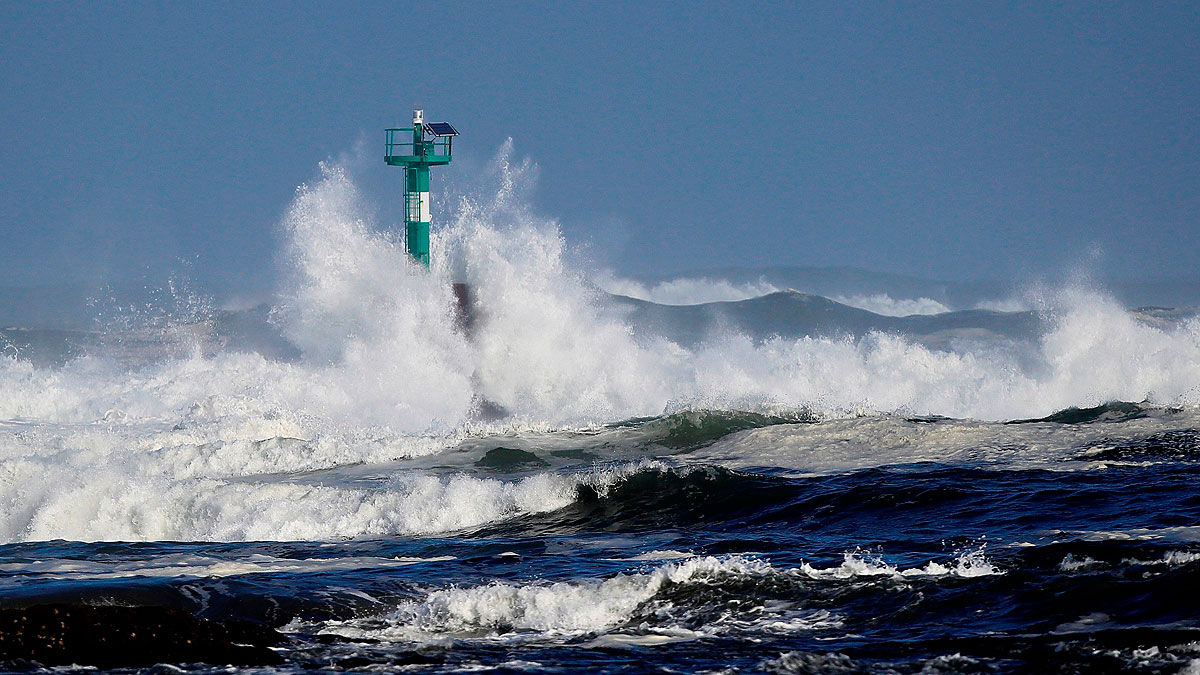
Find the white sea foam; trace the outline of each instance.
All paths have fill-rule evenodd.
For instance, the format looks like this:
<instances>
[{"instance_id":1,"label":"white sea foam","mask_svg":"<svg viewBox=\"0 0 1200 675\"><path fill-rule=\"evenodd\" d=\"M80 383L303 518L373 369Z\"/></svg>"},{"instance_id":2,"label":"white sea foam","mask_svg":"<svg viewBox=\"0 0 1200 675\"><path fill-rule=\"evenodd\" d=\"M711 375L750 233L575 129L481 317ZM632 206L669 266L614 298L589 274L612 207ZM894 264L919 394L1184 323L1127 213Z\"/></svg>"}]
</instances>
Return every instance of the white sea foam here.
<instances>
[{"instance_id":1,"label":"white sea foam","mask_svg":"<svg viewBox=\"0 0 1200 675\"><path fill-rule=\"evenodd\" d=\"M840 303L886 316L934 315L952 311L949 307L935 300L925 297L908 299L904 298L893 298L887 294L858 294L849 296L835 295L829 298Z\"/></svg>"},{"instance_id":2,"label":"white sea foam","mask_svg":"<svg viewBox=\"0 0 1200 675\"><path fill-rule=\"evenodd\" d=\"M356 622L333 622L324 631L349 636L360 636L370 632L374 638L409 639L420 633L450 633L484 629L489 630L559 632L592 632L614 627L631 618L635 609L654 596L666 583L683 583L717 574L766 574L772 569L767 562L743 558L699 557L664 565L648 573L623 574L603 581L561 582L547 585L515 585L498 582L483 586L437 590L422 600L403 604L388 618L389 626L383 630L356 628Z\"/></svg>"},{"instance_id":3,"label":"white sea foam","mask_svg":"<svg viewBox=\"0 0 1200 675\"><path fill-rule=\"evenodd\" d=\"M715 586L730 578L759 578L841 580L873 576L902 578L955 576L965 578L1002 574L979 550L964 552L944 564L932 561L923 567L901 570L877 557L859 552L847 553L842 566L818 569L806 564L796 569L778 568L759 558L699 556L666 563L647 571L621 574L610 578L551 583L516 584L501 582L472 587L439 589L418 600L403 603L383 619L335 621L326 624L321 631L349 637L409 642L435 641L445 637L539 639L608 632L611 637L595 641L588 646L654 644L747 629L760 633L789 633L835 628L842 624L840 617L827 611L805 609L789 601L764 599L761 604L740 608L736 614L707 605L709 593L698 594L699 604L693 606L673 594L670 598L657 597L668 587L696 585ZM653 620L631 625L643 616L654 616ZM620 630L624 628L637 628L631 635Z\"/></svg>"},{"instance_id":4,"label":"white sea foam","mask_svg":"<svg viewBox=\"0 0 1200 675\"><path fill-rule=\"evenodd\" d=\"M617 276L608 271L597 275L595 283L606 292L667 305L691 305L715 302L731 302L759 297L784 290L764 280L736 283L721 279L697 278L678 278L650 284Z\"/></svg>"},{"instance_id":5,"label":"white sea foam","mask_svg":"<svg viewBox=\"0 0 1200 675\"><path fill-rule=\"evenodd\" d=\"M434 563L454 560L453 555L427 558L388 558L359 556L336 558L313 558L309 559L279 558L258 554L239 559L220 559L212 556L192 554L157 555L152 561L129 561L105 562L90 560L38 560L26 562L0 563L0 572L6 573L6 578L0 581L0 586L25 583L30 577L47 576L59 581L131 578L135 577L210 578L276 573L304 573L401 567L424 563Z\"/></svg>"},{"instance_id":6,"label":"white sea foam","mask_svg":"<svg viewBox=\"0 0 1200 675\"><path fill-rule=\"evenodd\" d=\"M1077 558L1069 553L1059 564L1059 569L1065 572L1073 572L1094 567L1100 562L1089 556L1085 556L1082 558Z\"/></svg>"},{"instance_id":7,"label":"white sea foam","mask_svg":"<svg viewBox=\"0 0 1200 675\"><path fill-rule=\"evenodd\" d=\"M1185 565L1200 561L1200 552L1192 551L1171 551L1163 555L1163 562L1168 565Z\"/></svg>"},{"instance_id":8,"label":"white sea foam","mask_svg":"<svg viewBox=\"0 0 1200 675\"><path fill-rule=\"evenodd\" d=\"M924 566L905 569L901 569L887 562L879 555L859 550L845 553L842 564L832 567L818 568L805 563L795 572L817 579L848 579L858 577L929 577L952 576L967 578L1004 574L985 556L983 548L961 552L953 560L946 563L931 561Z\"/></svg>"},{"instance_id":9,"label":"white sea foam","mask_svg":"<svg viewBox=\"0 0 1200 675\"><path fill-rule=\"evenodd\" d=\"M514 481L456 475L441 477L401 471L384 484L368 487L305 484L276 480L241 480L234 478L180 477L191 469L172 472L172 463L155 464L156 450L138 453L114 449L83 458L57 452L8 459L0 465L0 488L7 497L0 507L0 541L28 541L61 538L73 540L194 540L217 541L334 539L366 536L417 535L459 531L521 514L550 511L564 507L575 499L578 484L588 484L601 493L614 482L653 463L639 463L572 475L541 474Z\"/></svg>"},{"instance_id":10,"label":"white sea foam","mask_svg":"<svg viewBox=\"0 0 1200 675\"><path fill-rule=\"evenodd\" d=\"M1100 531L1088 530L1064 531L1064 533L1085 541L1170 541L1189 544L1200 542L1200 526L1176 526L1159 528L1134 528L1123 530ZM1139 561L1131 561L1142 565ZM1163 560L1156 563L1161 564Z\"/></svg>"},{"instance_id":11,"label":"white sea foam","mask_svg":"<svg viewBox=\"0 0 1200 675\"><path fill-rule=\"evenodd\" d=\"M606 292L665 305L692 305L716 302L733 302L755 298L786 290L763 279L753 282L739 282L701 277L684 277L650 283L619 277L608 270L595 276L595 283ZM885 316L932 315L952 311L947 305L930 298L894 298L885 293L865 294L831 295L830 300Z\"/></svg>"},{"instance_id":12,"label":"white sea foam","mask_svg":"<svg viewBox=\"0 0 1200 675\"><path fill-rule=\"evenodd\" d=\"M661 590L670 585L717 584L723 577L759 577L783 573L762 560L738 556L724 557L702 556L668 563L647 572L621 574L608 579L520 585L498 582L482 586L435 590L423 599L402 604L383 620L330 621L321 631L350 637L422 642L448 635L460 637L533 634L556 637L608 631L626 624L647 607ZM678 607L671 601L654 605L655 625L642 625L637 635L618 634L591 646L611 646L610 643L639 644L674 641L738 628L738 620L727 616L697 631L678 625L678 619L705 608ZM745 613L756 629L781 633L840 626L840 620L829 612L797 610L787 603L766 604Z\"/></svg>"},{"instance_id":13,"label":"white sea foam","mask_svg":"<svg viewBox=\"0 0 1200 675\"><path fill-rule=\"evenodd\" d=\"M392 240L371 228L352 182L334 167L322 181L301 190L285 221L291 277L275 314L289 338L305 352L300 364L282 364L247 354L192 355L128 372L102 357L82 358L61 369L39 369L9 358L0 363L0 417L66 423L177 420L195 407L230 416L295 420L303 438L328 430L322 424L382 427L405 434L454 432L467 417L477 392L532 424L570 425L647 415L694 404L728 408L763 401L796 408L893 411L991 419L1041 416L1065 407L1117 400L1200 403L1200 321L1169 330L1141 324L1108 298L1082 290L1063 291L1046 306L1053 328L1018 361L1003 353L932 351L896 335L873 334L861 339L776 339L760 344L733 331L690 350L661 339L635 338L630 327L603 311L578 272L564 266L564 243L554 222L537 218L514 196L527 168L509 166L503 154L495 170L503 187L488 199L464 200L437 242L446 255L435 258L433 275L421 273ZM474 343L452 328L450 278L473 282L481 309Z\"/></svg>"},{"instance_id":14,"label":"white sea foam","mask_svg":"<svg viewBox=\"0 0 1200 675\"><path fill-rule=\"evenodd\" d=\"M1132 558L1125 558L1121 560L1122 565L1145 566L1178 566L1189 565L1200 560L1200 552L1184 550L1176 550L1165 552L1161 558L1148 560ZM1064 560L1064 565L1068 561ZM1097 561L1091 561L1093 564Z\"/></svg>"},{"instance_id":15,"label":"white sea foam","mask_svg":"<svg viewBox=\"0 0 1200 675\"><path fill-rule=\"evenodd\" d=\"M326 539L403 534L426 534L462 530L513 515L557 509L570 503L575 497L575 480L547 474L515 482L457 476L446 478L416 475L397 476L387 488L367 489L275 483L234 482L209 479L176 479L93 469L85 471L56 471L48 482L31 466L18 466L15 471L6 468L3 483L13 496L24 500L19 509L0 518L0 528L6 541L63 538L74 540L198 540L213 541Z\"/></svg>"},{"instance_id":16,"label":"white sea foam","mask_svg":"<svg viewBox=\"0 0 1200 675\"><path fill-rule=\"evenodd\" d=\"M783 424L733 433L689 454L690 461L714 463L731 468L750 469L767 466L803 474L837 473L873 467L930 462L978 466L1064 471L1103 470L1109 462L1091 460L1082 448L1111 444L1122 439L1143 439L1167 429L1200 425L1200 407L1180 409L1147 409L1141 418L1122 422L1118 430L1107 424L1065 424L1046 422L1001 425L973 420L944 420L914 419L901 415L865 415L840 419L830 419L818 424Z\"/></svg>"}]
</instances>

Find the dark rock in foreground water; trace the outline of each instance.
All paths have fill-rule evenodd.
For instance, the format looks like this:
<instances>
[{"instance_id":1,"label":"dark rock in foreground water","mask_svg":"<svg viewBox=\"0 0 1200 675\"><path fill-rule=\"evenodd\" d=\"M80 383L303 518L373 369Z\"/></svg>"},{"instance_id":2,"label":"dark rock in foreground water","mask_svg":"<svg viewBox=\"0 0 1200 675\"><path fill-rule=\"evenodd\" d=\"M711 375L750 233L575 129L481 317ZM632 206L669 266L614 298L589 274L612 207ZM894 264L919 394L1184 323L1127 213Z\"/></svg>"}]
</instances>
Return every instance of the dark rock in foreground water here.
<instances>
[{"instance_id":1,"label":"dark rock in foreground water","mask_svg":"<svg viewBox=\"0 0 1200 675\"><path fill-rule=\"evenodd\" d=\"M285 638L274 630L254 623L235 621L221 623L199 618L178 610L156 607L95 606L56 604L17 609L0 609L0 662L24 661L49 666L75 664L101 667L146 666L162 663L202 663L240 665L274 665L282 662L282 658L268 647L284 643Z\"/></svg>"}]
</instances>

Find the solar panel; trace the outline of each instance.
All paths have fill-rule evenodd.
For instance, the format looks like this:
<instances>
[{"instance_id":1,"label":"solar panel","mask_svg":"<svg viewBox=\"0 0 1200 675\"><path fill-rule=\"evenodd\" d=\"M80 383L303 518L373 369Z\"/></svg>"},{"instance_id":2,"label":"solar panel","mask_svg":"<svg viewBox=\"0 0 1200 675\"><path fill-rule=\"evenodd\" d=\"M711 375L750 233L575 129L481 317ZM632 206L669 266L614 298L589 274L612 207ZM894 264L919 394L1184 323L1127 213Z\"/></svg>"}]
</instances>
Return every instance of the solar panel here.
<instances>
[{"instance_id":1,"label":"solar panel","mask_svg":"<svg viewBox=\"0 0 1200 675\"><path fill-rule=\"evenodd\" d=\"M456 136L460 134L451 124L444 122L436 122L432 123L426 123L425 128L436 137Z\"/></svg>"}]
</instances>

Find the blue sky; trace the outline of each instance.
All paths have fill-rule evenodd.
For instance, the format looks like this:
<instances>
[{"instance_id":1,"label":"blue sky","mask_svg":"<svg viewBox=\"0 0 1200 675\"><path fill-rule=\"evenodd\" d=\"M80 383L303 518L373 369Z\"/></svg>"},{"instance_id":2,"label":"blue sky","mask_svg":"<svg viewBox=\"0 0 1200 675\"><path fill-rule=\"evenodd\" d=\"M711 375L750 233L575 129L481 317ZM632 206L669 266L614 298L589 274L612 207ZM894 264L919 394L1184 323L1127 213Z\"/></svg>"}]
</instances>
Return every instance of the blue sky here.
<instances>
[{"instance_id":1,"label":"blue sky","mask_svg":"<svg viewBox=\"0 0 1200 675\"><path fill-rule=\"evenodd\" d=\"M850 266L950 279L1036 275L1084 265L1115 275L1194 277L1200 243L1200 12L1194 3L417 3L9 3L0 6L0 119L4 125L0 189L0 285L168 274L187 260L190 276L219 285L265 284L278 246L276 226L297 185L316 176L319 161L350 151L358 141L381 145L383 128L407 121L413 102L422 101L430 118L452 120L463 134L454 148L467 167L492 155L508 136L542 168L535 208L561 222L567 241L585 245L600 262L629 274L736 265ZM399 199L401 176L380 161L364 184L395 186L370 192L373 200Z\"/></svg>"}]
</instances>

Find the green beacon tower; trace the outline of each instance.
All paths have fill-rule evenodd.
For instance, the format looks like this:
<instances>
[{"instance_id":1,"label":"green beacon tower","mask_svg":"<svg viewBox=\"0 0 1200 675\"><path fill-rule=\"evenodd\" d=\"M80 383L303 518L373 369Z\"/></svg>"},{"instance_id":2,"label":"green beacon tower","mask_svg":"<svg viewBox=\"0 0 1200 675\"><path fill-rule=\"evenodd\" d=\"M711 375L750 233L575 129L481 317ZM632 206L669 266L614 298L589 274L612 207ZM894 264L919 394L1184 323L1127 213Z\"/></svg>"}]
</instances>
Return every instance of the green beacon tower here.
<instances>
[{"instance_id":1,"label":"green beacon tower","mask_svg":"<svg viewBox=\"0 0 1200 675\"><path fill-rule=\"evenodd\" d=\"M430 262L430 234L429 167L450 164L452 152L452 139L459 134L452 125L445 122L425 123L422 109L414 109L412 128L393 128L385 130L385 164L404 167L404 201L406 250L414 259L428 269Z\"/></svg>"}]
</instances>

